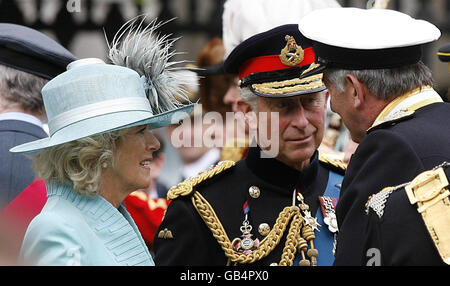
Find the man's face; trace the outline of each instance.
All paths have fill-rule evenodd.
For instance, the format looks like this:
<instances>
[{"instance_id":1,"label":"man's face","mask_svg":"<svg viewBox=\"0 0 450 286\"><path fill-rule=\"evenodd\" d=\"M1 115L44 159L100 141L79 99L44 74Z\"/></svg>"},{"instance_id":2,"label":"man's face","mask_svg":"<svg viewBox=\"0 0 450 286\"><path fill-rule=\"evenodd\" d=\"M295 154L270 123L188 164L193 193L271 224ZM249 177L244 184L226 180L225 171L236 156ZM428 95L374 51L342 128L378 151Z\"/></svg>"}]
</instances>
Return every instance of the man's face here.
<instances>
[{"instance_id":1,"label":"man's face","mask_svg":"<svg viewBox=\"0 0 450 286\"><path fill-rule=\"evenodd\" d=\"M320 144L323 138L327 96L325 91L322 92L284 98L258 98L258 121L261 120L260 112L267 112L268 124L268 129L272 126L270 122L272 119L271 112L277 112L279 117L278 132L274 132L279 138L279 150L277 158L278 159L288 165L302 170L308 164L311 157ZM271 129L267 134L272 134ZM264 132L263 130L257 130Z\"/></svg>"},{"instance_id":2,"label":"man's face","mask_svg":"<svg viewBox=\"0 0 450 286\"><path fill-rule=\"evenodd\" d=\"M244 101L243 100L241 96L238 84L239 78L236 76L225 94L223 99L223 103L231 105L232 111L234 112L238 112L240 111L239 107L239 103Z\"/></svg>"}]
</instances>

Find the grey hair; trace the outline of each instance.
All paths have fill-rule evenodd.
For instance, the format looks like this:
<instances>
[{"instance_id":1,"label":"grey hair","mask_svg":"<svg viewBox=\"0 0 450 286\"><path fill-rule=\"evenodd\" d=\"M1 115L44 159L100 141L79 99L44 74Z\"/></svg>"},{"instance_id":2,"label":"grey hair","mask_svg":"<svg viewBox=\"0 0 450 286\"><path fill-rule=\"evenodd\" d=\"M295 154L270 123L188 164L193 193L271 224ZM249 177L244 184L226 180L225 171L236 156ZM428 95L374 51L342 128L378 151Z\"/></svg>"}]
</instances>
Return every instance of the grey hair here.
<instances>
[{"instance_id":1,"label":"grey hair","mask_svg":"<svg viewBox=\"0 0 450 286\"><path fill-rule=\"evenodd\" d=\"M48 80L23 71L17 70L0 64L0 103L1 107L6 108L19 107L25 111L36 113L40 115L45 115L45 109L41 93L41 89L48 81Z\"/></svg>"},{"instance_id":2,"label":"grey hair","mask_svg":"<svg viewBox=\"0 0 450 286\"><path fill-rule=\"evenodd\" d=\"M258 96L249 89L251 88L245 87L241 88L240 89L240 94L244 101L248 104L249 104L252 110L252 111L257 112L258 110L257 106L258 100Z\"/></svg>"},{"instance_id":3,"label":"grey hair","mask_svg":"<svg viewBox=\"0 0 450 286\"><path fill-rule=\"evenodd\" d=\"M116 34L113 39L111 45L108 42L109 52L109 58L113 64L126 67L132 69L138 73L145 82L147 96L151 105L154 114L158 114L178 108L183 106L183 102L190 103L189 96L189 92L185 87L191 85L192 78L176 72L178 70L183 70L186 68L174 66L186 61L181 61L175 62L171 60L174 56L180 54L172 50L174 43L180 38L170 39L168 35L160 35L156 30L167 22L159 23L154 19L148 25L144 26L145 16L139 16L132 19L123 25Z\"/></svg>"},{"instance_id":4,"label":"grey hair","mask_svg":"<svg viewBox=\"0 0 450 286\"><path fill-rule=\"evenodd\" d=\"M67 184L73 186L75 193L94 197L100 194L100 181L102 173L102 166L104 163L114 165L114 160L117 140L127 133L128 129L119 130L80 139L45 149L38 154L32 156L33 162L33 168L39 177L45 181L52 180L62 184Z\"/></svg>"},{"instance_id":5,"label":"grey hair","mask_svg":"<svg viewBox=\"0 0 450 286\"><path fill-rule=\"evenodd\" d=\"M431 70L421 62L415 64L397 68L387 69L350 70L331 68L324 71L324 83L327 85L332 85L340 92L344 92L345 80L345 76L348 74L352 74L360 81L367 86L368 90L378 98L383 100L395 98L416 88L426 85L434 86Z\"/></svg>"}]
</instances>

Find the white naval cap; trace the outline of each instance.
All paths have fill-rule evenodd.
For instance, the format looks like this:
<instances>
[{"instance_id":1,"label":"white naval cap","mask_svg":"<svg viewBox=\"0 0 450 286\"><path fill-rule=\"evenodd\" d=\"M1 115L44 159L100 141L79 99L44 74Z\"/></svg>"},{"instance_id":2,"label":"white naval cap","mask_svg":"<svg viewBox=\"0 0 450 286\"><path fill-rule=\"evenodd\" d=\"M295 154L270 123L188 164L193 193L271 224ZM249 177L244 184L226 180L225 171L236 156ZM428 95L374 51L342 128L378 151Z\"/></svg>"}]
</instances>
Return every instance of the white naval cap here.
<instances>
[{"instance_id":1,"label":"white naval cap","mask_svg":"<svg viewBox=\"0 0 450 286\"><path fill-rule=\"evenodd\" d=\"M415 63L421 59L421 45L437 40L441 34L440 30L434 25L426 21L415 19L406 14L397 11L384 9L332 8L313 11L301 19L299 23L299 28L303 35L314 41L314 47L317 57L317 61L330 67L335 67L351 69L367 69L392 68Z\"/></svg>"}]
</instances>

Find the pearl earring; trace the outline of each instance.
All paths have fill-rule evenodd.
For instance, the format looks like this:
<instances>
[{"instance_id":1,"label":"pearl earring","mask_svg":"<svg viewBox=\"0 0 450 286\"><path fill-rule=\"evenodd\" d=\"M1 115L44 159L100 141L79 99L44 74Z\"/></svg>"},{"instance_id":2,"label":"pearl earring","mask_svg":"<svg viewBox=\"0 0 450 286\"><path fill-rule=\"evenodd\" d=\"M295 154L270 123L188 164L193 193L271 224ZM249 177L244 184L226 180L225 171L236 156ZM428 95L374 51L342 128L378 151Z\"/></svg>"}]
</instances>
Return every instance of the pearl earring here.
<instances>
[{"instance_id":1,"label":"pearl earring","mask_svg":"<svg viewBox=\"0 0 450 286\"><path fill-rule=\"evenodd\" d=\"M105 169L108 167L108 163L107 162L103 162L102 164L102 168Z\"/></svg>"}]
</instances>

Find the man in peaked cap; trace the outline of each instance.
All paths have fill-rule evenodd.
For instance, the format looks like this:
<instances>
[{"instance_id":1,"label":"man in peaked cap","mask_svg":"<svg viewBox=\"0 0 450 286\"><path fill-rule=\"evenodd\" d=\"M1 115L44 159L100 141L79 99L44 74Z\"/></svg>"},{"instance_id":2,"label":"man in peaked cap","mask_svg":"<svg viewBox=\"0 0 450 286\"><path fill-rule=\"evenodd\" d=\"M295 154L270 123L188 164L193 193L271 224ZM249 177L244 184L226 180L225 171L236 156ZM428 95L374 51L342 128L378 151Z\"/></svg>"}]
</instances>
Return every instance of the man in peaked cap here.
<instances>
[{"instance_id":1,"label":"man in peaked cap","mask_svg":"<svg viewBox=\"0 0 450 286\"><path fill-rule=\"evenodd\" d=\"M447 43L440 47L437 54L439 59L443 62L448 62L449 64L449 73L450 71L450 43Z\"/></svg>"},{"instance_id":2,"label":"man in peaked cap","mask_svg":"<svg viewBox=\"0 0 450 286\"><path fill-rule=\"evenodd\" d=\"M237 45L252 36L278 26L291 23L295 23L310 12L319 9L340 7L339 3L335 0L284 0L281 2L277 0L227 0L224 4L224 9L222 17L223 24L223 28L222 32L226 55L227 57ZM344 149L354 146L349 142L347 133L343 127L338 115L332 112L328 105L325 134L320 149L337 158L347 158L344 155ZM231 105L234 112L239 112L245 109L247 105L240 95L239 91L237 74L229 87L230 88L223 98L224 102ZM352 153L349 148L348 156Z\"/></svg>"},{"instance_id":3,"label":"man in peaked cap","mask_svg":"<svg viewBox=\"0 0 450 286\"><path fill-rule=\"evenodd\" d=\"M449 72L450 74L450 43L447 43L440 47L437 54L439 59L443 62L449 63L448 64ZM447 95L447 101L450 101L450 89L449 87L446 97Z\"/></svg>"},{"instance_id":4,"label":"man in peaked cap","mask_svg":"<svg viewBox=\"0 0 450 286\"><path fill-rule=\"evenodd\" d=\"M364 265L378 258L378 265L420 265L434 264L435 250L429 248L431 240L426 227L436 226L435 221L422 220L418 214L415 220L401 220L400 210L396 215L382 211L391 204L390 195L395 194L398 206L417 212L417 201L408 199L407 194L399 187L397 192L390 188L412 180L420 173L430 169L450 159L450 107L432 87L432 73L421 61L421 45L437 40L441 33L434 25L393 10L373 9L339 8L312 12L300 21L299 28L304 35L313 40L317 61L325 65L324 82L331 94L331 109L340 114L352 137L359 145L351 159L343 182L337 213L339 227L335 265ZM385 239L399 240L401 246L394 249L365 245L368 219L365 209L366 203L375 208L385 224L389 224L398 230L384 232ZM378 200L368 201L369 196L379 193ZM450 230L440 229L439 232L449 233Z\"/></svg>"},{"instance_id":5,"label":"man in peaked cap","mask_svg":"<svg viewBox=\"0 0 450 286\"><path fill-rule=\"evenodd\" d=\"M322 157L317 150L323 136L326 106L326 91L321 79L321 67L314 64L314 53L310 41L301 35L296 24L288 24L258 34L242 42L226 59L224 66L227 71L239 74L241 93L251 108L246 111L249 128L257 131L258 137L245 158L236 163L232 161L222 161L208 170L171 188L167 196L171 201L164 219L157 232L154 242L156 265L233 265L242 264L265 265L331 265L333 261L333 247L335 227L334 211L345 166ZM262 127L265 122L271 131Z\"/></svg>"},{"instance_id":6,"label":"man in peaked cap","mask_svg":"<svg viewBox=\"0 0 450 286\"><path fill-rule=\"evenodd\" d=\"M31 168L31 161L24 156L10 153L9 149L18 144L24 143L48 136L42 127L46 120L43 102L41 95L41 89L48 80L63 72L68 64L76 59L71 53L55 41L42 33L24 26L13 24L0 23L0 160L2 164L0 171L0 209L2 209L28 186L34 180L35 175Z\"/></svg>"}]
</instances>

